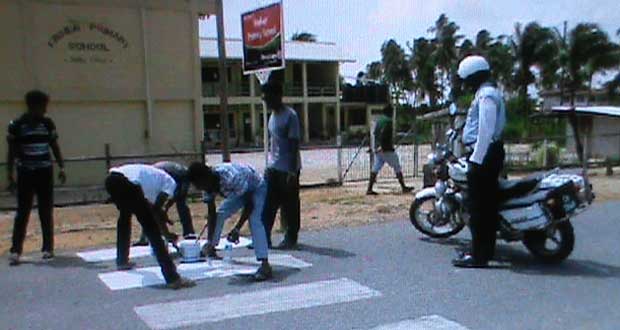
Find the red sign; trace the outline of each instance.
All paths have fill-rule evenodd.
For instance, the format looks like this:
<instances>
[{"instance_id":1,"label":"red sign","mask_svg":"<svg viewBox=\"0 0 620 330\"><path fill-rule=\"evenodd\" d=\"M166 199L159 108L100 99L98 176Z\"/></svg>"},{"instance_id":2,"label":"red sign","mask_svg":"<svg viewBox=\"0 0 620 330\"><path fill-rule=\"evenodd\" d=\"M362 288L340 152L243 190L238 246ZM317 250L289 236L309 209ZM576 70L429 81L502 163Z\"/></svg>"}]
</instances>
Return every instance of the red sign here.
<instances>
[{"instance_id":1,"label":"red sign","mask_svg":"<svg viewBox=\"0 0 620 330\"><path fill-rule=\"evenodd\" d=\"M244 57L243 61L244 73L248 74L253 72L274 70L284 68L284 45L283 22L282 7L281 3L276 3L271 5L242 14L241 19L242 23L243 45L243 49Z\"/></svg>"}]
</instances>

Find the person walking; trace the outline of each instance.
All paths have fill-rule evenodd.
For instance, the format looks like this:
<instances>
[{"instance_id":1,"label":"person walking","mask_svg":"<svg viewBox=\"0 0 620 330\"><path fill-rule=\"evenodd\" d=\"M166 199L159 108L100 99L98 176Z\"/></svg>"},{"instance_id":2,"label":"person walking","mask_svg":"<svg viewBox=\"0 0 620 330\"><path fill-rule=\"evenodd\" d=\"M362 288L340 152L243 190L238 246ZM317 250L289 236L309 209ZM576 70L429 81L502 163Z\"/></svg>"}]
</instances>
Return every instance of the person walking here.
<instances>
[{"instance_id":1,"label":"person walking","mask_svg":"<svg viewBox=\"0 0 620 330\"><path fill-rule=\"evenodd\" d=\"M265 178L267 182L267 196L264 211L263 218L269 246L271 246L271 234L278 209L281 209L281 218L286 228L284 239L276 248L285 250L297 247L300 225L300 191L299 178L301 167L300 144L301 135L299 118L293 109L283 104L282 100L283 94L282 84L271 80L262 87L264 101L268 109L272 111L268 126L271 148L270 162L266 171Z\"/></svg>"},{"instance_id":2,"label":"person walking","mask_svg":"<svg viewBox=\"0 0 620 330\"><path fill-rule=\"evenodd\" d=\"M37 202L43 240L42 249L42 259L47 260L54 258L54 231L53 212L54 194L53 190L54 182L53 165L50 152L50 148L59 167L58 178L61 184L65 184L66 178L63 159L58 141L58 135L55 124L50 118L45 116L50 99L48 95L38 90L32 90L25 95L26 113L9 123L7 139L8 144L7 171L10 191L17 191L17 211L15 216L9 260L10 265L18 265L23 251L23 246L30 214L33 204L34 195L37 195ZM17 182L14 175L14 166L17 162Z\"/></svg>"},{"instance_id":3,"label":"person walking","mask_svg":"<svg viewBox=\"0 0 620 330\"><path fill-rule=\"evenodd\" d=\"M463 134L463 141L466 146L473 148L473 152L468 159L468 207L470 215L470 227L472 238L471 251L452 261L455 267L474 268L487 267L490 260L494 257L497 231L499 217L498 212L499 202L499 176L503 168L505 155L502 137L503 131L506 124L506 113L504 101L501 92L491 80L491 67L485 58L480 56L468 56L459 63L458 74L459 78L463 80L465 87L476 93L469 110Z\"/></svg>"},{"instance_id":4,"label":"person walking","mask_svg":"<svg viewBox=\"0 0 620 330\"><path fill-rule=\"evenodd\" d=\"M261 266L253 276L254 281L264 281L272 278L272 270L268 260L268 252L267 237L262 220L263 209L267 192L266 183L258 172L252 167L248 165L227 163L211 167L196 161L190 165L188 175L190 182L197 188L205 192L204 199L208 206L208 242L203 249L203 253L206 257L220 259L215 250L220 241L225 221L244 207L249 210L246 205L251 204L251 212L249 216L250 227L254 249L257 260L261 262ZM223 196L224 200L216 211L215 200L217 195Z\"/></svg>"},{"instance_id":5,"label":"person walking","mask_svg":"<svg viewBox=\"0 0 620 330\"><path fill-rule=\"evenodd\" d=\"M152 166L139 164L134 164L111 168L105 182L105 186L111 200L120 212L117 225L117 270L130 270L136 265L129 261L129 249L131 233L131 216L135 215L151 245L153 251L160 266L168 288L178 289L196 286L195 282L181 277L177 272L176 267L168 253L167 245L162 238L161 224L166 218L162 209L167 200L175 194L176 182L167 173Z\"/></svg>"},{"instance_id":6,"label":"person walking","mask_svg":"<svg viewBox=\"0 0 620 330\"><path fill-rule=\"evenodd\" d=\"M386 163L393 169L404 194L410 192L414 189L406 186L400 163L399 158L395 151L393 143L393 124L392 120L393 110L392 106L389 105L384 108L383 113L378 119L374 129L375 147L374 154L375 158L372 171L371 172L366 195L377 195L377 193L373 191L373 187L376 182L378 174Z\"/></svg>"},{"instance_id":7,"label":"person walking","mask_svg":"<svg viewBox=\"0 0 620 330\"><path fill-rule=\"evenodd\" d=\"M154 167L164 171L173 178L177 186L173 198L182 227L183 235L184 238L192 238L195 234L191 212L187 204L187 200L190 184L188 177L188 168L181 164L169 161L162 161L153 164ZM132 245L137 246L142 246L149 245L146 236L142 233L139 240ZM168 209L164 208L164 212L168 213ZM171 204L167 204L168 208L171 207Z\"/></svg>"}]
</instances>

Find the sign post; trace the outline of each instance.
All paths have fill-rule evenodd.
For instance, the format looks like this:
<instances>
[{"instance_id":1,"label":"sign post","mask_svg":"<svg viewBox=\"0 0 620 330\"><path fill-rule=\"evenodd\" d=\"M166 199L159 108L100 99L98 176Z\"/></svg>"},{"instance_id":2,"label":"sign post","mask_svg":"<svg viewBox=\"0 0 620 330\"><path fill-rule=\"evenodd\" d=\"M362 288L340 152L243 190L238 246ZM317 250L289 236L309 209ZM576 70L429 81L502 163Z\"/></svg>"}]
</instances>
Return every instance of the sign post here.
<instances>
[{"instance_id":1,"label":"sign post","mask_svg":"<svg viewBox=\"0 0 620 330\"><path fill-rule=\"evenodd\" d=\"M285 69L283 19L282 2L278 2L270 5L247 12L241 15L242 30L243 38L243 70L244 74L255 74L261 85L267 84L271 71ZM265 166L268 166L268 118L267 107L263 100L263 142L264 148Z\"/></svg>"}]
</instances>

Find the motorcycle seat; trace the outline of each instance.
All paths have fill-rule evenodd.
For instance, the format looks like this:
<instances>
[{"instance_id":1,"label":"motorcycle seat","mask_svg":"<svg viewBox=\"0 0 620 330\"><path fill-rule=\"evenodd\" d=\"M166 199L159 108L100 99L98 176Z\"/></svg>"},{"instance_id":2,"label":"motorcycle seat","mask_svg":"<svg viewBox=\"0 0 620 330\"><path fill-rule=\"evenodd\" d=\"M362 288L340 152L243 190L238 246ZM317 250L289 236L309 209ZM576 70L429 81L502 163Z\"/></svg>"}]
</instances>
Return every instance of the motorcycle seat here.
<instances>
[{"instance_id":1,"label":"motorcycle seat","mask_svg":"<svg viewBox=\"0 0 620 330\"><path fill-rule=\"evenodd\" d=\"M499 188L501 196L501 200L506 200L523 196L531 192L537 187L541 180L538 176L534 177L528 177L523 179L513 180L499 180Z\"/></svg>"}]
</instances>

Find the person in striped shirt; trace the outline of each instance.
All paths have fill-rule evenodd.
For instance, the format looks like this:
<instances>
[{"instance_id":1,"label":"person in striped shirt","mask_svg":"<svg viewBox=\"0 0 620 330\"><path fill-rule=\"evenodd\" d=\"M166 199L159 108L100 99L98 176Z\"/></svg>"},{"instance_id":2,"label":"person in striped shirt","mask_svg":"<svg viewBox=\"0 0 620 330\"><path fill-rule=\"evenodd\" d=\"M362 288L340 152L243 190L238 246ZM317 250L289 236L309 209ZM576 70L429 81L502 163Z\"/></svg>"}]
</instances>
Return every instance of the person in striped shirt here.
<instances>
[{"instance_id":1,"label":"person in striped shirt","mask_svg":"<svg viewBox=\"0 0 620 330\"><path fill-rule=\"evenodd\" d=\"M54 182L52 158L51 153L53 153L60 169L58 177L61 184L65 184L66 178L64 167L64 162L58 142L58 136L54 122L50 118L45 116L50 99L48 95L38 90L32 90L25 95L25 100L27 107L27 112L9 123L7 139L9 148L7 160L7 172L10 192L17 191L17 210L13 229L12 242L9 259L10 265L19 265L30 214L33 204L34 195L37 195L38 209L43 239L43 258L48 260L54 258L53 221L53 188ZM14 167L17 163L17 181L15 178Z\"/></svg>"}]
</instances>

